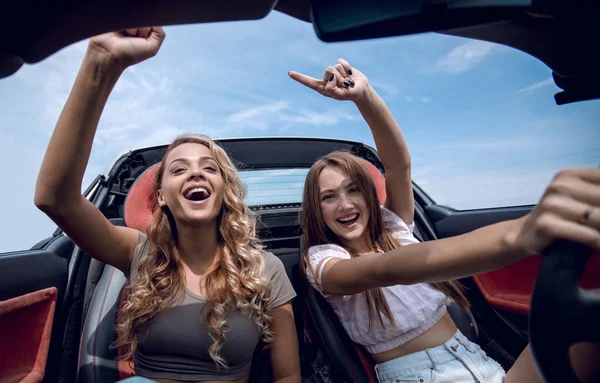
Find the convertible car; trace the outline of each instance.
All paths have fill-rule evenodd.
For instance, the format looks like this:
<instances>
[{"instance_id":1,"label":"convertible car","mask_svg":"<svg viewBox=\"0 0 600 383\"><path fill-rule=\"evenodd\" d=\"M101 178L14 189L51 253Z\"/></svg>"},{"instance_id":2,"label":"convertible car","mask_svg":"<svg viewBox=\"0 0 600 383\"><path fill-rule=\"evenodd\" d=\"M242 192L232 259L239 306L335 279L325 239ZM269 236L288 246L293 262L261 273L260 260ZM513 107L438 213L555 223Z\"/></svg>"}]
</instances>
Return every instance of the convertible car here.
<instances>
[{"instance_id":1,"label":"convertible car","mask_svg":"<svg viewBox=\"0 0 600 383\"><path fill-rule=\"evenodd\" d=\"M3 6L0 21L0 77L12 76L23 64L37 62L69 44L98 33L127 27L257 19L275 10L314 24L317 35L325 42L389 36L432 31L500 43L536 56L553 70L554 82L563 90L555 96L557 104L600 98L600 59L592 48L600 35L594 19L599 14L596 2L536 1L405 1L391 2L380 0L343 2L350 10L337 20L327 16L329 8L340 6L341 0L266 0L205 2L190 0L123 1L41 2L31 0ZM0 255L0 382L113 382L135 373L133 363L116 363L120 350L111 349L126 280L120 271L90 258L58 229L27 250ZM465 311L449 303L449 310L458 327L507 369L529 341L539 369L548 382L576 382L567 351L572 344L584 341L600 343L600 296L590 290L600 288L600 261L590 250L568 243L556 243L543 254L502 269L463 280L473 307ZM298 219L301 185L306 171L316 159L334 150L347 150L364 159L377 186L383 183L383 168L376 151L363 143L344 140L278 137L218 140L235 161L249 188L248 203L261 220L259 233L268 249L282 259L289 277L298 292L303 281L299 267L301 240ZM316 291L310 289L293 303L301 343L302 377L307 382L377 382L369 356L348 338L332 310ZM148 203L152 175L167 146L144 148L133 148L90 184L84 194L115 224L144 230L150 218ZM416 236L422 241L454 236L486 225L526 215L534 206L526 206L460 211L437 204L420 186L414 183ZM270 364L259 346L255 354L250 382L270 381ZM287 194L278 200L265 179L277 175ZM310 339L304 338L304 324L312 331ZM385 199L385 190L380 186L378 195L382 203Z\"/></svg>"}]
</instances>

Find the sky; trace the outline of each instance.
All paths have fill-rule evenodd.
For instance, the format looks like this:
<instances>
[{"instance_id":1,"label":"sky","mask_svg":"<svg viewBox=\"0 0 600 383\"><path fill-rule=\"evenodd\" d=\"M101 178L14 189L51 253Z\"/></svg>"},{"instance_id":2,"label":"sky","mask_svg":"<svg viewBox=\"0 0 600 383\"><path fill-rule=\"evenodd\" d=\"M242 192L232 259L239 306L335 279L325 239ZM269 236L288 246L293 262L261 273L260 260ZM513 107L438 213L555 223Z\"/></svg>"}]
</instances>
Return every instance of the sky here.
<instances>
[{"instance_id":1,"label":"sky","mask_svg":"<svg viewBox=\"0 0 600 383\"><path fill-rule=\"evenodd\" d=\"M366 41L325 44L317 38L311 25L274 11L267 18L256 21L166 27L167 37L157 56L124 72L110 98L99 125L83 187L124 152L141 147L168 143L178 134L197 131L215 138L261 136L301 136L343 138L374 145L369 129L352 103L328 99L292 81L286 72L295 70L320 78L325 68L341 57L364 73L395 115L411 149L413 179L439 203L458 209L468 209L535 204L556 172L566 167L597 166L600 162L600 99L557 107L552 96L559 90L552 81L550 69L536 59L520 51L500 45L432 33ZM24 66L16 74L0 80L0 162L4 180L0 193L2 208L0 252L27 249L53 232L56 226L33 206L35 182L48 141L74 80L87 45L86 40L68 47L37 64ZM297 172L293 185L301 185L303 172Z\"/></svg>"}]
</instances>

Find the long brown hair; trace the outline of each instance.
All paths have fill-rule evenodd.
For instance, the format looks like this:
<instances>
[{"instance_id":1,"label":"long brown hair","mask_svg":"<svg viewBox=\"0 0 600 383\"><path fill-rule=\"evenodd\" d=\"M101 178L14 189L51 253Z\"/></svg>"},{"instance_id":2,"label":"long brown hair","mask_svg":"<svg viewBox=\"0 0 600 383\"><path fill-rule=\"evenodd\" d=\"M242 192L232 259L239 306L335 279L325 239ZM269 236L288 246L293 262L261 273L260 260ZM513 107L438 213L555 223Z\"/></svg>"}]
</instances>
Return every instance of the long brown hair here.
<instances>
[{"instance_id":1,"label":"long brown hair","mask_svg":"<svg viewBox=\"0 0 600 383\"><path fill-rule=\"evenodd\" d=\"M319 195L319 177L323 169L329 166L336 167L354 181L365 200L369 211L368 231L371 243L374 247L385 252L393 250L401 245L391 232L384 227L382 214L375 184L366 167L361 159L347 152L336 151L325 156L314 163L307 174L304 189L301 213L301 221L304 237L304 254L302 254L302 269L305 273L310 272L315 275L308 259L308 249L313 246L333 243L346 249L353 258L359 256L353 249L345 247L336 234L329 229L322 216ZM380 324L384 325L383 317L390 323L395 323L393 314L380 288L373 288L362 293L365 297L368 309L370 326L376 314ZM458 281L447 281L449 282L432 283L432 286L462 307L468 307L469 303L463 293L464 287Z\"/></svg>"},{"instance_id":2,"label":"long brown hair","mask_svg":"<svg viewBox=\"0 0 600 383\"><path fill-rule=\"evenodd\" d=\"M124 360L131 358L140 340L136 331L162 310L183 297L185 288L182 265L177 248L178 237L174 218L168 207L159 208L157 202L157 192L161 188L166 158L173 149L185 143L197 143L209 148L219 167L225 186L221 211L218 217L218 243L221 251L218 264L208 272L203 284L207 302L204 308L206 325L214 341L209 350L210 357L219 365L227 365L218 353L227 340L223 328L229 313L233 308L250 310L266 344L273 342L272 319L267 310L270 293L264 271L265 266L261 245L255 234L256 219L244 203L245 189L231 160L224 150L206 136L189 134L178 137L168 148L158 170L150 203L154 211L153 220L147 229L149 249L146 256L142 257L137 264L137 277L128 288L129 292L117 329L119 335L116 347L130 345L128 351L119 357Z\"/></svg>"}]
</instances>

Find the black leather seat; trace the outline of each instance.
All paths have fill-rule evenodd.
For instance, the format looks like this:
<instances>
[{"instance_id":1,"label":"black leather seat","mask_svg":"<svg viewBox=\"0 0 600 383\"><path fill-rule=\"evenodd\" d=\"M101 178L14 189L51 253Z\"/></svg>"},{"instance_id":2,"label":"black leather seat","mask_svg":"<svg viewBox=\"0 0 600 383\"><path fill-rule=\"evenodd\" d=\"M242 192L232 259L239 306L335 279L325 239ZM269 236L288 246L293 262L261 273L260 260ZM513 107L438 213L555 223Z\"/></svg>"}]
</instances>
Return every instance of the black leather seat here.
<instances>
[{"instance_id":1,"label":"black leather seat","mask_svg":"<svg viewBox=\"0 0 600 383\"><path fill-rule=\"evenodd\" d=\"M114 382L119 380L119 367L117 361L117 350L111 349L111 345L116 339L116 333L115 329L122 292L127 281L123 273L110 265L106 265L94 292L83 327L79 353L79 362L78 377L80 383L95 383Z\"/></svg>"},{"instance_id":2,"label":"black leather seat","mask_svg":"<svg viewBox=\"0 0 600 383\"><path fill-rule=\"evenodd\" d=\"M116 333L115 329L122 292L127 281L124 275L120 270L92 259L88 270L88 285L94 289L88 304L81 334L78 362L78 371L77 378L79 382L88 383L113 382L119 380L119 373L117 359L117 351L110 347L116 339ZM117 226L125 226L124 219L110 219L111 223Z\"/></svg>"}]
</instances>

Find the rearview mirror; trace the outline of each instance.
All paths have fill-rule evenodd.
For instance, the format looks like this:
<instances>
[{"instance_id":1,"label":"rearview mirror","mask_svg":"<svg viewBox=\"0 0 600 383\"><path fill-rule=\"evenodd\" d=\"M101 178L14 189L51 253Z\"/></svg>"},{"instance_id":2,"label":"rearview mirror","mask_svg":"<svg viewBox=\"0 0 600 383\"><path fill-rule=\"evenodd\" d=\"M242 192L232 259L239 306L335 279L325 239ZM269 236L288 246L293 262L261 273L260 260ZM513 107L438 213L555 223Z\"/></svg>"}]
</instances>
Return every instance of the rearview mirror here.
<instances>
[{"instance_id":1,"label":"rearview mirror","mask_svg":"<svg viewBox=\"0 0 600 383\"><path fill-rule=\"evenodd\" d=\"M320 39L327 42L344 41L411 34L432 31L438 31L504 20L516 17L531 7L533 0L348 0L311 0L311 18L317 34Z\"/></svg>"}]
</instances>

